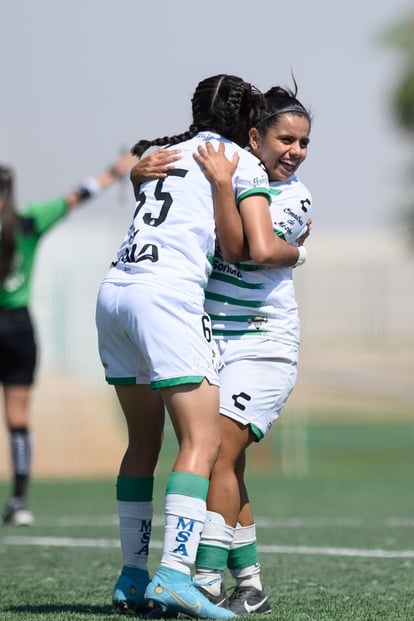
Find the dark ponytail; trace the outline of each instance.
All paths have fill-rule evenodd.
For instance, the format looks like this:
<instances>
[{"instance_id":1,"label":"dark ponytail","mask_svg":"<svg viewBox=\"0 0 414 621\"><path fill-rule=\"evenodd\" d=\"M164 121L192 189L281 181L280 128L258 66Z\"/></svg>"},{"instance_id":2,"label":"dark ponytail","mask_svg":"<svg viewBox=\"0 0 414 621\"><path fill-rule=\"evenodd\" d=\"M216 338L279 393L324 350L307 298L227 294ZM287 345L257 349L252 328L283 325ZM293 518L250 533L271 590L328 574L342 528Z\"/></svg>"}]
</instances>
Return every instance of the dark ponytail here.
<instances>
[{"instance_id":1,"label":"dark ponytail","mask_svg":"<svg viewBox=\"0 0 414 621\"><path fill-rule=\"evenodd\" d=\"M0 200L2 201L1 218L0 243L0 286L3 285L5 280L11 271L15 254L16 246L16 235L18 224L18 220L14 202L13 181L13 173L11 169L0 165Z\"/></svg>"},{"instance_id":2,"label":"dark ponytail","mask_svg":"<svg viewBox=\"0 0 414 621\"><path fill-rule=\"evenodd\" d=\"M248 131L257 110L264 104L263 97L257 89L239 77L225 74L220 74L202 80L196 87L192 100L193 121L189 129L185 132L177 135L151 140L139 140L130 151L139 158L151 146L173 145L192 138L200 131L207 130L216 132L225 137L236 142L242 146L246 145L248 141Z\"/></svg>"},{"instance_id":3,"label":"dark ponytail","mask_svg":"<svg viewBox=\"0 0 414 621\"><path fill-rule=\"evenodd\" d=\"M144 152L152 146L174 145L185 140L191 139L193 137L200 131L196 126L192 125L188 131L172 136L166 136L162 138L158 138L153 140L141 140L134 145L131 150L132 154L140 158Z\"/></svg>"},{"instance_id":4,"label":"dark ponytail","mask_svg":"<svg viewBox=\"0 0 414 621\"><path fill-rule=\"evenodd\" d=\"M256 127L260 134L265 134L268 128L277 124L279 117L284 114L293 114L305 117L311 127L311 114L300 101L296 97L298 88L295 80L293 77L294 86L294 90L277 86L270 88L264 95L266 103L265 107L258 109L253 122L254 127Z\"/></svg>"}]
</instances>

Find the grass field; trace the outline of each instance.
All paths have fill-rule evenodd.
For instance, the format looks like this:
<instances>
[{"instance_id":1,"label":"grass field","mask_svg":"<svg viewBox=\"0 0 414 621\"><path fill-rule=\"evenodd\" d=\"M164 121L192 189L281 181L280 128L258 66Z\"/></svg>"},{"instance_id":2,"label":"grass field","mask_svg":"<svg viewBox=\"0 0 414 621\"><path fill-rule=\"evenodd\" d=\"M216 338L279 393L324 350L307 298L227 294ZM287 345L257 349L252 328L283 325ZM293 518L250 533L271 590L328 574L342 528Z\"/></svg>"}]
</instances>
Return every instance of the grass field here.
<instances>
[{"instance_id":1,"label":"grass field","mask_svg":"<svg viewBox=\"0 0 414 621\"><path fill-rule=\"evenodd\" d=\"M413 621L414 614L414 419L399 422L345 423L309 422L305 425L281 426L271 433L268 442L252 448L249 479L252 500L256 511L263 577L274 608L268 621ZM0 529L0 620L5 621L113 620L119 617L111 609L111 592L121 564L116 513L114 480L37 480L32 485L31 502L36 518L35 526L25 529L7 526ZM151 551L151 569L155 568L159 559L162 534L162 497L168 470L175 451L175 441L167 435L156 486L155 518ZM6 499L9 485L3 481L0 485L0 497Z\"/></svg>"}]
</instances>

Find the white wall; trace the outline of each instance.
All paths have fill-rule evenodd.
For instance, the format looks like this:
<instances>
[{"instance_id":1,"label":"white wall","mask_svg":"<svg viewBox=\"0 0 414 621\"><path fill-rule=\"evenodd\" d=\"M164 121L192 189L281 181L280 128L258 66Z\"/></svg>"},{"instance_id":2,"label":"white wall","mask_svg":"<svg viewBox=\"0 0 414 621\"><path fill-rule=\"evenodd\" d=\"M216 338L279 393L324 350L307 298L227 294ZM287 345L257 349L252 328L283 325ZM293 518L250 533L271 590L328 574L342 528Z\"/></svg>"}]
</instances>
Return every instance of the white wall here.
<instances>
[{"instance_id":1,"label":"white wall","mask_svg":"<svg viewBox=\"0 0 414 621\"><path fill-rule=\"evenodd\" d=\"M377 232L369 242L348 233L313 233L308 243L309 255L308 262L294 273L302 325L302 340L307 349L334 348L339 346L374 349L378 351L414 345L414 253L397 241ZM98 357L94 319L96 293L101 279L104 275L129 222L129 208L117 205L109 216L99 219L99 208L88 208L88 214L76 213L46 237L39 254L34 285L33 310L38 329L41 348L41 362L43 370L70 372L89 380L104 381Z\"/></svg>"}]
</instances>

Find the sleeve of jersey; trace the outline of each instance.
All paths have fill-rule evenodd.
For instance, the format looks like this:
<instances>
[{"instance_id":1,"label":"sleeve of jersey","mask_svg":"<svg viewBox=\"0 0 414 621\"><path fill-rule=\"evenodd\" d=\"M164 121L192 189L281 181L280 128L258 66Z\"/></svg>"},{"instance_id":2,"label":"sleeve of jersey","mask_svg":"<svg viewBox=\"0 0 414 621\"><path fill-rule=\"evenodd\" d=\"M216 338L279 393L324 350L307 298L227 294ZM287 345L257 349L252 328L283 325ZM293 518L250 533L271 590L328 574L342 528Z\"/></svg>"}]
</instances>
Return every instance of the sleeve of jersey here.
<instances>
[{"instance_id":1,"label":"sleeve of jersey","mask_svg":"<svg viewBox=\"0 0 414 621\"><path fill-rule=\"evenodd\" d=\"M33 203L24 208L23 215L32 218L35 224L35 231L40 236L62 219L64 218L67 213L67 206L66 201L62 198L57 198L52 200L40 203Z\"/></svg>"},{"instance_id":2,"label":"sleeve of jersey","mask_svg":"<svg viewBox=\"0 0 414 621\"><path fill-rule=\"evenodd\" d=\"M235 190L236 204L239 205L240 201L249 196L254 195L264 195L270 203L270 197L269 182L267 174L263 166L258 159L246 151L241 151L240 157L236 172L234 179L235 185Z\"/></svg>"}]
</instances>

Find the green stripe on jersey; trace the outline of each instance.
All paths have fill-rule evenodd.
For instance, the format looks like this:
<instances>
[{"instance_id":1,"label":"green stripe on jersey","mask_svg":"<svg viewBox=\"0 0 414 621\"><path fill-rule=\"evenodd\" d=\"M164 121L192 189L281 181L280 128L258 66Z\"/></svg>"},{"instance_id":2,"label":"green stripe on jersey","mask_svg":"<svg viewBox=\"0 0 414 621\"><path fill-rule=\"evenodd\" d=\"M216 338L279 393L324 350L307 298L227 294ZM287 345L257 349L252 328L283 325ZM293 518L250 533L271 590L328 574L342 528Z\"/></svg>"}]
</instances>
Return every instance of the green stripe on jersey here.
<instances>
[{"instance_id":1,"label":"green stripe on jersey","mask_svg":"<svg viewBox=\"0 0 414 621\"><path fill-rule=\"evenodd\" d=\"M277 196L281 194L282 192L282 190L276 188L270 187L269 189L271 197L272 196Z\"/></svg>"},{"instance_id":2,"label":"green stripe on jersey","mask_svg":"<svg viewBox=\"0 0 414 621\"><path fill-rule=\"evenodd\" d=\"M263 195L267 198L269 203L271 202L270 191L269 193L269 188L259 187L255 187L240 194L238 198L236 200L236 205L238 206L242 200L249 196L256 195Z\"/></svg>"},{"instance_id":3,"label":"green stripe on jersey","mask_svg":"<svg viewBox=\"0 0 414 621\"><path fill-rule=\"evenodd\" d=\"M211 279L220 281L235 285L241 288L254 289L263 289L264 285L261 283L248 283L242 280L229 275L218 271L214 271L209 278Z\"/></svg>"},{"instance_id":4,"label":"green stripe on jersey","mask_svg":"<svg viewBox=\"0 0 414 621\"><path fill-rule=\"evenodd\" d=\"M178 494L200 499L206 501L209 483L209 479L196 474L185 472L171 472L168 479L166 491L166 494Z\"/></svg>"},{"instance_id":5,"label":"green stripe on jersey","mask_svg":"<svg viewBox=\"0 0 414 621\"><path fill-rule=\"evenodd\" d=\"M215 321L230 322L238 322L247 323L248 321L253 319L253 315L237 316L230 315L224 316L220 315L216 315L209 313L210 318Z\"/></svg>"},{"instance_id":6,"label":"green stripe on jersey","mask_svg":"<svg viewBox=\"0 0 414 621\"><path fill-rule=\"evenodd\" d=\"M238 299L223 295L213 293L209 291L206 291L206 299L225 303L239 306L256 308L262 306L263 301L247 301Z\"/></svg>"},{"instance_id":7,"label":"green stripe on jersey","mask_svg":"<svg viewBox=\"0 0 414 621\"><path fill-rule=\"evenodd\" d=\"M258 271L260 268L260 266L256 264L250 263L238 263L237 266L238 268L243 270L244 271L250 271L248 272Z\"/></svg>"},{"instance_id":8,"label":"green stripe on jersey","mask_svg":"<svg viewBox=\"0 0 414 621\"><path fill-rule=\"evenodd\" d=\"M236 336L251 335L255 336L260 335L266 335L271 331L267 330L258 329L252 330L230 330L222 329L224 330L213 329L213 336L217 337L220 336L228 337L232 336Z\"/></svg>"}]
</instances>

